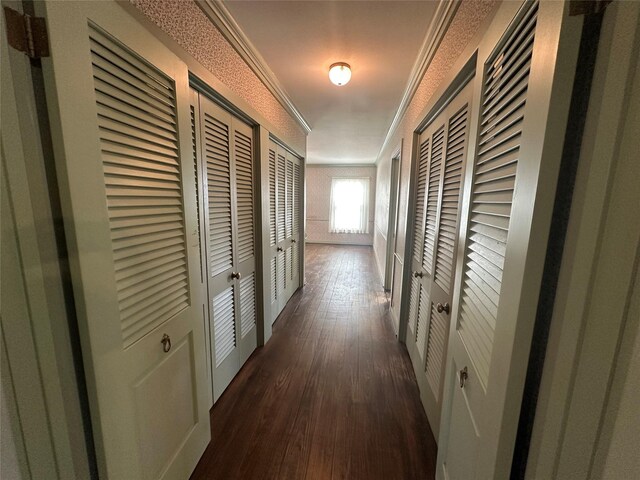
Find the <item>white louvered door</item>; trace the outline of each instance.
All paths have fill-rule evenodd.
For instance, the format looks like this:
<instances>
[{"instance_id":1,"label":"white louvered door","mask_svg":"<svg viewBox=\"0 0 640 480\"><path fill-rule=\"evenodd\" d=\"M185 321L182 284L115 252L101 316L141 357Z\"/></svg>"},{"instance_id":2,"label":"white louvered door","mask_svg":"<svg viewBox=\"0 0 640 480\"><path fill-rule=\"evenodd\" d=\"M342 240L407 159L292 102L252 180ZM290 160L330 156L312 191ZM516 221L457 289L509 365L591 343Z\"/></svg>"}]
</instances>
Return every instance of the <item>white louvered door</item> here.
<instances>
[{"instance_id":1,"label":"white louvered door","mask_svg":"<svg viewBox=\"0 0 640 480\"><path fill-rule=\"evenodd\" d=\"M201 306L204 325L206 353L208 359L210 359L212 350L211 341L209 311L206 300L208 296L208 278L206 261L207 255L207 242L205 217L207 211L204 204L207 198L206 194L207 188L205 184L206 176L205 166L201 160L201 147L202 143L201 130L199 126L200 118L199 93L191 87L190 92L190 119L193 162L195 177L197 231L199 246L199 287L205 300ZM208 391L208 398L209 408L213 407L213 378L211 361L206 361L207 375L209 384Z\"/></svg>"},{"instance_id":2,"label":"white louvered door","mask_svg":"<svg viewBox=\"0 0 640 480\"><path fill-rule=\"evenodd\" d=\"M301 268L300 261L301 253L300 249L303 248L301 234L303 221L302 217L303 185L303 172L302 161L298 158L293 158L293 176L292 185L293 189L292 198L292 211L293 215L292 222L292 234L291 238L292 248L292 256L291 275L290 279L292 287L292 295L300 286L300 274Z\"/></svg>"},{"instance_id":3,"label":"white louvered door","mask_svg":"<svg viewBox=\"0 0 640 480\"><path fill-rule=\"evenodd\" d=\"M412 339L415 345L411 355L421 393L421 397L432 429L437 437L440 420L442 383L449 327L449 313L451 308L452 282L459 225L459 204L461 193L461 180L465 165L468 140L469 111L472 89L468 84L426 128L419 138L416 216L422 215L423 221L414 232L413 265L409 315Z\"/></svg>"},{"instance_id":4,"label":"white louvered door","mask_svg":"<svg viewBox=\"0 0 640 480\"><path fill-rule=\"evenodd\" d=\"M422 263L424 243L424 214L427 177L429 166L429 161L431 141L431 136L427 132L421 137L418 150L416 171L417 169L416 198L414 217L414 226L411 256L410 306L408 320L409 332L407 340L409 344L415 345L417 336L418 314L421 292L423 289L421 279L425 276L422 267Z\"/></svg>"},{"instance_id":5,"label":"white louvered door","mask_svg":"<svg viewBox=\"0 0 640 480\"><path fill-rule=\"evenodd\" d=\"M299 286L299 228L301 165L300 160L289 152L286 153L286 178L285 182L286 188L285 211L285 273L287 286L285 296L287 300L293 295Z\"/></svg>"},{"instance_id":6,"label":"white louvered door","mask_svg":"<svg viewBox=\"0 0 640 480\"><path fill-rule=\"evenodd\" d=\"M286 259L287 252L286 231L286 179L287 153L285 149L277 145L276 156L276 241L276 293L278 301L277 313L273 319L274 321L287 303L287 292L289 284L287 280L286 268L287 264Z\"/></svg>"},{"instance_id":7,"label":"white louvered door","mask_svg":"<svg viewBox=\"0 0 640 480\"><path fill-rule=\"evenodd\" d=\"M210 438L202 292L199 265L199 249L194 168L189 123L188 73L186 66L118 5L112 2L39 2L37 8L47 19L52 57L42 60L70 258L73 286L85 364L100 477L118 479L184 479L191 473Z\"/></svg>"},{"instance_id":8,"label":"white louvered door","mask_svg":"<svg viewBox=\"0 0 640 480\"><path fill-rule=\"evenodd\" d=\"M428 213L427 222L428 237L434 239L434 246L428 248L432 255L431 265L433 273L430 289L429 319L425 334L424 363L423 370L426 377L426 387L422 396L424 405L435 435L439 432L441 410L442 388L452 305L453 279L459 229L459 207L461 195L462 178L466 161L469 132L469 115L472 87L468 85L452 102L446 110L444 129L444 148L440 173L440 183L437 214L432 218Z\"/></svg>"},{"instance_id":9,"label":"white louvered door","mask_svg":"<svg viewBox=\"0 0 640 480\"><path fill-rule=\"evenodd\" d=\"M213 375L213 400L217 401L257 345L256 320L256 298L253 145L252 129L203 95L199 95L200 160L203 165L206 198L205 211L208 293L208 304L210 323L211 362Z\"/></svg>"},{"instance_id":10,"label":"white louvered door","mask_svg":"<svg viewBox=\"0 0 640 480\"><path fill-rule=\"evenodd\" d=\"M269 287L270 297L270 320L272 324L275 320L280 312L280 304L279 300L282 294L279 283L279 275L280 255L278 237L279 232L277 227L278 217L278 192L277 173L278 171L277 154L279 147L272 139L269 143L268 171L269 173L268 181L269 197L269 275L270 283Z\"/></svg>"},{"instance_id":11,"label":"white louvered door","mask_svg":"<svg viewBox=\"0 0 640 480\"><path fill-rule=\"evenodd\" d=\"M302 207L303 184L302 161L271 139L269 146L269 215L270 222L269 231L270 238L269 263L271 284L270 288L271 312L271 321L274 322L293 294L300 285L300 251L301 247L300 242L302 226Z\"/></svg>"},{"instance_id":12,"label":"white louvered door","mask_svg":"<svg viewBox=\"0 0 640 480\"><path fill-rule=\"evenodd\" d=\"M238 369L243 365L257 346L257 330L256 326L257 316L257 283L255 254L256 246L255 234L256 228L255 199L255 188L253 128L234 117L233 122L234 146L235 193L236 202L237 244L235 263L237 276L236 283L239 292L239 297L236 301L238 339L236 352Z\"/></svg>"},{"instance_id":13,"label":"white louvered door","mask_svg":"<svg viewBox=\"0 0 640 480\"><path fill-rule=\"evenodd\" d=\"M452 316L455 320L450 339L438 457L438 479L508 478L512 458L539 290L563 140L580 30L581 19L568 17L563 2L527 2L523 5L503 4L479 50L475 85L473 125L471 131L470 166L467 170L461 223L465 241L459 258Z\"/></svg>"}]
</instances>

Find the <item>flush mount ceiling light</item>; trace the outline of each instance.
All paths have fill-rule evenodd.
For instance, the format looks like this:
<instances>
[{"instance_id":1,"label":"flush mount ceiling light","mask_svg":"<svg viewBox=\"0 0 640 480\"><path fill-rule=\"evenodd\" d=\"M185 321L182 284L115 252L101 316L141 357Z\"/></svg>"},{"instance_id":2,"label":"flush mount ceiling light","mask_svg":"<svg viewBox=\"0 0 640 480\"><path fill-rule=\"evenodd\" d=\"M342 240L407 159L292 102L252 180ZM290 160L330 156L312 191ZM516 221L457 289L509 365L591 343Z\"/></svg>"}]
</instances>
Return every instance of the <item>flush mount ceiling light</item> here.
<instances>
[{"instance_id":1,"label":"flush mount ceiling light","mask_svg":"<svg viewBox=\"0 0 640 480\"><path fill-rule=\"evenodd\" d=\"M351 77L351 70L349 64L343 62L339 62L331 65L329 71L329 77L332 83L338 86L342 86L346 84L350 81Z\"/></svg>"}]
</instances>

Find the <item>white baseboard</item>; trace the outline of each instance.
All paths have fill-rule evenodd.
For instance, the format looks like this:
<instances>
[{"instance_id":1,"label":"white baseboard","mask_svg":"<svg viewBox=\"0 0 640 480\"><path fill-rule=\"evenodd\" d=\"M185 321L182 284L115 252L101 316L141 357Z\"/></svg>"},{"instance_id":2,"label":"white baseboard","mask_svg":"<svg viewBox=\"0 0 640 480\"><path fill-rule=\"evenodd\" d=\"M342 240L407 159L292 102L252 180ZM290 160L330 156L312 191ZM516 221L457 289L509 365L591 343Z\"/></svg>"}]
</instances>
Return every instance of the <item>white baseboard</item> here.
<instances>
[{"instance_id":1,"label":"white baseboard","mask_svg":"<svg viewBox=\"0 0 640 480\"><path fill-rule=\"evenodd\" d=\"M306 240L305 243L308 244L315 244L334 245L357 246L364 246L373 247L372 243L362 243L354 242L326 241L314 241Z\"/></svg>"}]
</instances>

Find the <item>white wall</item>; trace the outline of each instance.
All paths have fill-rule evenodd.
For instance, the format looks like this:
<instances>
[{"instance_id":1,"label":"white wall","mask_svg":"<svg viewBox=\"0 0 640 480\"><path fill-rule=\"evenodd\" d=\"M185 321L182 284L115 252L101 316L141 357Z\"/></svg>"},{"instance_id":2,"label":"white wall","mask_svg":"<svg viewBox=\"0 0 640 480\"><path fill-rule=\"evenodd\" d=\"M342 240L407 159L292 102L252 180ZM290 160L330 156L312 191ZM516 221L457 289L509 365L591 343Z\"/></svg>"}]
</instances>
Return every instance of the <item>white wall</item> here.
<instances>
[{"instance_id":1,"label":"white wall","mask_svg":"<svg viewBox=\"0 0 640 480\"><path fill-rule=\"evenodd\" d=\"M306 242L314 243L373 245L376 189L376 166L341 166L335 165L329 166L307 165L306 170ZM368 177L370 181L369 220L369 234L338 234L329 232L331 182L333 177Z\"/></svg>"}]
</instances>

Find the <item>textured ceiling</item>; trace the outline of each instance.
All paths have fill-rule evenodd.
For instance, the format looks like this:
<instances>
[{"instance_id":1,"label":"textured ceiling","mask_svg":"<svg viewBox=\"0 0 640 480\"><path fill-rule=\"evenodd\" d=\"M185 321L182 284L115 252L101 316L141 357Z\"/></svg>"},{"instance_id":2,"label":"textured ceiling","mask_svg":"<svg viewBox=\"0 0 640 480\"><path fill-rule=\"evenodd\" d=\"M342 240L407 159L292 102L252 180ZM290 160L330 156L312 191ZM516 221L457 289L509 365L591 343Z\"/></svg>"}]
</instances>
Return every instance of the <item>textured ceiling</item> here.
<instances>
[{"instance_id":1,"label":"textured ceiling","mask_svg":"<svg viewBox=\"0 0 640 480\"><path fill-rule=\"evenodd\" d=\"M402 96L412 67L415 61L437 6L437 1L275 1L231 0L224 3L241 28L257 49L312 128L307 144L307 162L312 163L347 163L354 164L374 163ZM353 74L350 83L342 87L334 86L328 79L328 67L339 60L351 64Z\"/></svg>"}]
</instances>

